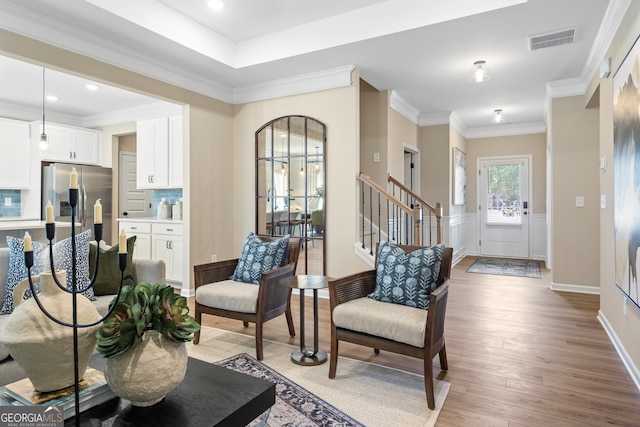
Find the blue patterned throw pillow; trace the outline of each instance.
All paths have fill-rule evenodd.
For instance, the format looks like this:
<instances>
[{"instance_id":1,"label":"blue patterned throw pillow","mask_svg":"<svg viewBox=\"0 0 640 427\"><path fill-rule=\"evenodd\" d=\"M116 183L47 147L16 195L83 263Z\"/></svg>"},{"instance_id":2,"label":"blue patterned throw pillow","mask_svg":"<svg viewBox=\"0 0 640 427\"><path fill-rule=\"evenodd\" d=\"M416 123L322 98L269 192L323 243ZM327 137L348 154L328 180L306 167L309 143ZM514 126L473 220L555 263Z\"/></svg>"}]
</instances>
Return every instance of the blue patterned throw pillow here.
<instances>
[{"instance_id":1,"label":"blue patterned throw pillow","mask_svg":"<svg viewBox=\"0 0 640 427\"><path fill-rule=\"evenodd\" d=\"M436 287L444 251L444 244L426 248L419 249L407 254L403 249L383 240L379 247L376 270L376 288L368 297L380 301L401 304L422 309L428 309L429 295Z\"/></svg>"},{"instance_id":2,"label":"blue patterned throw pillow","mask_svg":"<svg viewBox=\"0 0 640 427\"><path fill-rule=\"evenodd\" d=\"M286 258L286 252L290 237L289 234L271 242L263 242L258 236L251 232L245 241L241 255L233 275L229 279L241 282L259 284L261 273L281 266Z\"/></svg>"},{"instance_id":3,"label":"blue patterned throw pillow","mask_svg":"<svg viewBox=\"0 0 640 427\"><path fill-rule=\"evenodd\" d=\"M9 267L3 303L0 314L9 314L14 310L13 291L18 283L27 277L27 270L24 260L24 244L22 238L7 236L6 240L10 251L9 256ZM91 237L91 229L76 235L76 256L78 260L76 267L77 283L83 288L89 281L89 245ZM71 237L53 244L54 267L58 270L67 270L67 289L72 289L71 260ZM32 247L34 254L34 263L31 270L32 277L50 270L49 245L41 242L33 242ZM82 294L91 300L96 300L92 287ZM30 290L25 294L30 297Z\"/></svg>"}]
</instances>

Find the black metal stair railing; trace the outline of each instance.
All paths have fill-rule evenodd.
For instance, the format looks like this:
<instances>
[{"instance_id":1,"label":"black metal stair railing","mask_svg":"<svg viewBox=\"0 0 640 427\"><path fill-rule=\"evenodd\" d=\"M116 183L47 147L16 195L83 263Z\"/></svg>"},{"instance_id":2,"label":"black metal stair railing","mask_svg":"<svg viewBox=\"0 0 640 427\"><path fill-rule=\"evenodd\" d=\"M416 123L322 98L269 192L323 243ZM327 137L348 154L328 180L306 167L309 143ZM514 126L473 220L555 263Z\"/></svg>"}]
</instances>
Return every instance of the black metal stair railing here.
<instances>
[{"instance_id":1,"label":"black metal stair railing","mask_svg":"<svg viewBox=\"0 0 640 427\"><path fill-rule=\"evenodd\" d=\"M440 203L436 203L435 207L427 203L418 195L414 193L389 175L388 180L391 187L391 192L386 190L376 183L369 177L361 173L358 178L360 189L360 231L360 239L363 249L368 249L373 256L375 244L382 240L386 240L399 244L429 246L440 243L442 239L441 222L442 208Z\"/></svg>"}]
</instances>

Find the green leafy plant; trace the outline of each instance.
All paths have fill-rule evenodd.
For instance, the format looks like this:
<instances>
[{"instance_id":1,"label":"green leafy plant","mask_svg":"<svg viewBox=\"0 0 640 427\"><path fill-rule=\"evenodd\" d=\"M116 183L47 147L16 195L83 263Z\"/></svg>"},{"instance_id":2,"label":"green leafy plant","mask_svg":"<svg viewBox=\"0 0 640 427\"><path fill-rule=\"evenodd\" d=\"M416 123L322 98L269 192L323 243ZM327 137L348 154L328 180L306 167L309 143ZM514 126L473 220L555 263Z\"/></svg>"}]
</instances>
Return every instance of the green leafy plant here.
<instances>
[{"instance_id":1,"label":"green leafy plant","mask_svg":"<svg viewBox=\"0 0 640 427\"><path fill-rule=\"evenodd\" d=\"M115 303L114 310L96 333L97 339L97 350L106 357L113 357L124 353L136 347L142 342L142 338L145 331L156 330L170 339L179 342L187 342L194 338L193 334L200 330L200 326L190 314L186 298L175 293L172 286L142 282L134 287L130 285L123 286L119 300L114 299L110 304L110 308Z\"/></svg>"}]
</instances>

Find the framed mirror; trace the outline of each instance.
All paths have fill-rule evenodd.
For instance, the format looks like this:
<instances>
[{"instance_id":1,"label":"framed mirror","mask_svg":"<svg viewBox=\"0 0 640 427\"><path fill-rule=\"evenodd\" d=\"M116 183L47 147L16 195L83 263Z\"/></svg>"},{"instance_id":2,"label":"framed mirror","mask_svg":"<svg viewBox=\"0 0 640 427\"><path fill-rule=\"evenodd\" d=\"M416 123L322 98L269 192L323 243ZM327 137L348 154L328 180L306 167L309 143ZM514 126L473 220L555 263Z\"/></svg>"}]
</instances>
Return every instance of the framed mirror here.
<instances>
[{"instance_id":1,"label":"framed mirror","mask_svg":"<svg viewBox=\"0 0 640 427\"><path fill-rule=\"evenodd\" d=\"M325 243L326 239L325 220L326 205L325 201L326 155L326 125L310 117L296 115L279 118L265 124L255 134L256 144L256 227L257 233L278 236L289 234L293 237L302 237L303 244L296 274L325 274Z\"/></svg>"}]
</instances>

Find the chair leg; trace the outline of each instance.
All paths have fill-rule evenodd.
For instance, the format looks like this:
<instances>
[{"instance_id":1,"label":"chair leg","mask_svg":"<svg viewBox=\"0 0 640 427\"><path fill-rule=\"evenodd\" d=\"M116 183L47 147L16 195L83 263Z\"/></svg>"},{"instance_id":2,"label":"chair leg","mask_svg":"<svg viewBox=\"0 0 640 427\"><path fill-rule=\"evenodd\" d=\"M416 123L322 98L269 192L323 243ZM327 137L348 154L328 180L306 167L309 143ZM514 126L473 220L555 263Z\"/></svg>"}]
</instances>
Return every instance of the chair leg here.
<instances>
[{"instance_id":1,"label":"chair leg","mask_svg":"<svg viewBox=\"0 0 640 427\"><path fill-rule=\"evenodd\" d=\"M332 331L330 359L329 378L331 379L335 378L337 368L338 350L338 341L335 335L335 331Z\"/></svg>"},{"instance_id":2,"label":"chair leg","mask_svg":"<svg viewBox=\"0 0 640 427\"><path fill-rule=\"evenodd\" d=\"M424 379L425 389L428 406L431 410L435 409L434 387L433 378L433 372L432 359L429 358L429 356L425 356L424 361Z\"/></svg>"},{"instance_id":3,"label":"chair leg","mask_svg":"<svg viewBox=\"0 0 640 427\"><path fill-rule=\"evenodd\" d=\"M201 322L202 314L198 309L196 305L195 315L195 319L198 324L202 325L202 320ZM198 331L194 333L194 338L193 342L195 346L197 344L199 343L201 330L199 328Z\"/></svg>"},{"instance_id":4,"label":"chair leg","mask_svg":"<svg viewBox=\"0 0 640 427\"><path fill-rule=\"evenodd\" d=\"M261 321L257 321L256 324L256 358L259 360L263 360L263 325Z\"/></svg>"},{"instance_id":5,"label":"chair leg","mask_svg":"<svg viewBox=\"0 0 640 427\"><path fill-rule=\"evenodd\" d=\"M446 346L443 345L442 349L439 352L439 356L441 369L445 371L448 370L448 363L446 353Z\"/></svg>"},{"instance_id":6,"label":"chair leg","mask_svg":"<svg viewBox=\"0 0 640 427\"><path fill-rule=\"evenodd\" d=\"M290 337L295 337L295 331L292 314L290 306L291 305L287 305L287 307L285 311L285 314L289 331Z\"/></svg>"}]
</instances>

